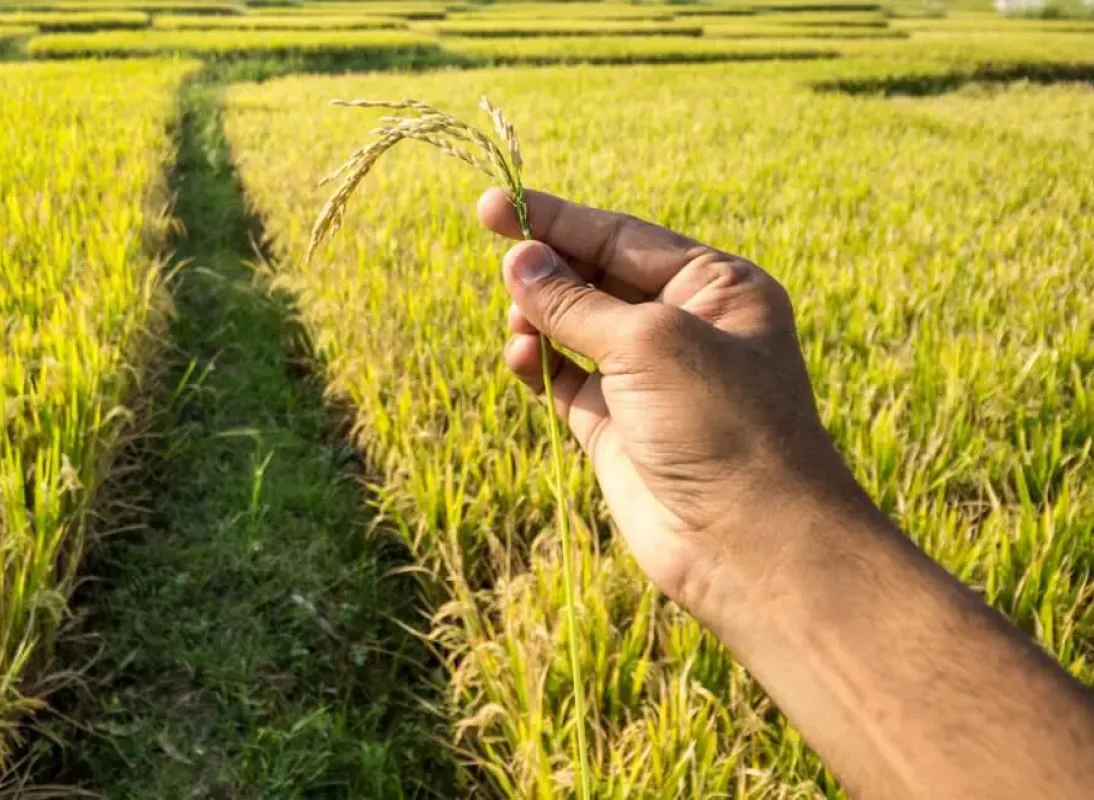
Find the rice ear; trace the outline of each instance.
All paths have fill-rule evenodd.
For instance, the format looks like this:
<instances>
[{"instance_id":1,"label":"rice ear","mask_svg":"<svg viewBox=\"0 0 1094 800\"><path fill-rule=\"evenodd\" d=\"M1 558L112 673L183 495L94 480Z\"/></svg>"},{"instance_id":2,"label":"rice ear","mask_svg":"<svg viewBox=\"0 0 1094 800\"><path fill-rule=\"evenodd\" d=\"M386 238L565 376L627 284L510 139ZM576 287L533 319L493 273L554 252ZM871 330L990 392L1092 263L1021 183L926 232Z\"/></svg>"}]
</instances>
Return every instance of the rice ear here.
<instances>
[{"instance_id":1,"label":"rice ear","mask_svg":"<svg viewBox=\"0 0 1094 800\"><path fill-rule=\"evenodd\" d=\"M315 251L329 234L340 226L349 199L380 157L400 141L409 139L429 144L443 153L477 169L495 180L502 180L522 204L517 206L523 229L526 215L522 210L523 194L520 178L522 162L514 128L506 119L502 112L483 98L482 107L490 113L499 137L506 143L509 154L509 161L494 140L478 129L421 101L412 99L396 100L331 100L332 105L353 108L379 108L402 112L381 117L382 125L371 132L376 139L351 154L344 163L320 182L320 186L342 179L339 187L321 209L313 226L305 258L309 263ZM483 154L477 155L463 144L475 145Z\"/></svg>"}]
</instances>

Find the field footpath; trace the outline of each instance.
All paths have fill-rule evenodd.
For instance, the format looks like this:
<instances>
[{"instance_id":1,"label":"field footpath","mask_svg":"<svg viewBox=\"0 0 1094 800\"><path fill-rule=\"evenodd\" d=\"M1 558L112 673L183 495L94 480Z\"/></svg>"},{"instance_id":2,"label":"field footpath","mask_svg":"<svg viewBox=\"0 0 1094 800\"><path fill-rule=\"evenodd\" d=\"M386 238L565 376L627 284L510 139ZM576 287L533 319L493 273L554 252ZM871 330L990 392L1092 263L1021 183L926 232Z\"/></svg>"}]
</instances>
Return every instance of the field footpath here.
<instances>
[{"instance_id":1,"label":"field footpath","mask_svg":"<svg viewBox=\"0 0 1094 800\"><path fill-rule=\"evenodd\" d=\"M257 231L245 208L218 120L220 82L199 76L182 89L175 215L179 221L172 287L177 312L165 348L165 378L155 393L142 480L149 508L143 532L109 541L92 571L97 583L78 603L89 614L84 626L104 648L86 675L86 691L66 709L83 730L67 748L50 758L50 782L108 794L112 798L345 796L379 798L452 796L447 756L431 737L438 718L424 711L417 695L427 695L425 672L434 668L423 645L402 627L419 622L414 579L392 573L406 558L394 541L372 530L356 451L340 442L317 382L302 359L287 302L260 287L251 268Z\"/></svg>"}]
</instances>

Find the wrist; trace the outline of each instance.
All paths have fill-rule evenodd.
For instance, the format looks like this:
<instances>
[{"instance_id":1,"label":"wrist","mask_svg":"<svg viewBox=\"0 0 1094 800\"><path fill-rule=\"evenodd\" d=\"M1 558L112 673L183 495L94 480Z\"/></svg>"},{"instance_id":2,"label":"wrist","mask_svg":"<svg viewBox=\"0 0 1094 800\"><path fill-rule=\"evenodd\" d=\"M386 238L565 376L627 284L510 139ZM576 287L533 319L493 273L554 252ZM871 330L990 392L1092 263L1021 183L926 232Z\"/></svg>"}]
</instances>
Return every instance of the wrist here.
<instances>
[{"instance_id":1,"label":"wrist","mask_svg":"<svg viewBox=\"0 0 1094 800\"><path fill-rule=\"evenodd\" d=\"M799 624L823 614L833 593L854 593L876 573L882 554L899 534L840 462L838 470L827 473L823 484L808 485L802 480L785 479L774 482L783 489L777 493L765 492L762 502L752 503L746 515L738 508L723 515L716 534L707 538L711 545L690 571L683 594L684 605L743 660L750 640L769 635L775 627Z\"/></svg>"}]
</instances>

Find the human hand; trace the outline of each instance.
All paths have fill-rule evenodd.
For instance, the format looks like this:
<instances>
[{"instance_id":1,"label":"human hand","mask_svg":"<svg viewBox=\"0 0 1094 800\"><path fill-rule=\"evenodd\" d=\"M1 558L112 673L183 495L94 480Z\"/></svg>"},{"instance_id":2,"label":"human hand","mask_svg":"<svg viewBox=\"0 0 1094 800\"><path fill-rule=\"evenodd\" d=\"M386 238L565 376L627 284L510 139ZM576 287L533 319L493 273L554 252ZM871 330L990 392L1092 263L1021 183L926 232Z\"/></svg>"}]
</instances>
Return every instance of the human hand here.
<instances>
[{"instance_id":1,"label":"human hand","mask_svg":"<svg viewBox=\"0 0 1094 800\"><path fill-rule=\"evenodd\" d=\"M555 406L590 459L611 513L643 571L668 595L716 630L724 629L727 610L745 605L764 578L809 532L818 507L862 496L820 424L796 334L791 305L784 288L755 264L632 217L575 205L545 193L526 193L533 240L513 246L504 260L505 283L514 301L508 316L513 335L504 352L508 365L532 390L543 391L539 332L596 362L592 375L556 351L551 354ZM509 197L495 188L481 197L478 212L485 227L511 238L522 238Z\"/></svg>"}]
</instances>

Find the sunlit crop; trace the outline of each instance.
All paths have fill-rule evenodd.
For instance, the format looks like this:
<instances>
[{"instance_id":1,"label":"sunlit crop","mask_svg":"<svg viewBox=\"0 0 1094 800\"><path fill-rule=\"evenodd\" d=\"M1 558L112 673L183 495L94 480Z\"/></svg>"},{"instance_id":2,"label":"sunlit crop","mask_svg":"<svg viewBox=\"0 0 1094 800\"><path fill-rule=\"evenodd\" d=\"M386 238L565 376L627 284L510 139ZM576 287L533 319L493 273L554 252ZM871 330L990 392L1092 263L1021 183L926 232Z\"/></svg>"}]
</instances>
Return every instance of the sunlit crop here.
<instances>
[{"instance_id":1,"label":"sunlit crop","mask_svg":"<svg viewBox=\"0 0 1094 800\"><path fill-rule=\"evenodd\" d=\"M368 2L351 2L309 2L298 5L259 7L253 9L253 13L277 15L288 14L319 15L369 15L392 16L407 19L440 19L445 17L449 9L460 9L468 7L461 3L430 2L430 0L368 0Z\"/></svg>"},{"instance_id":2,"label":"sunlit crop","mask_svg":"<svg viewBox=\"0 0 1094 800\"><path fill-rule=\"evenodd\" d=\"M50 683L52 640L62 622L83 548L89 508L129 414L126 410L165 304L155 251L167 228L165 169L172 157L166 124L174 111L173 89L192 65L135 62L123 65L6 65L0 68L0 120L0 281L0 537L0 772L11 751L15 719L37 705L34 687Z\"/></svg>"},{"instance_id":3,"label":"sunlit crop","mask_svg":"<svg viewBox=\"0 0 1094 800\"><path fill-rule=\"evenodd\" d=\"M153 30L136 32L128 31L81 34L54 34L35 37L28 42L27 49L30 55L38 57L69 57L79 55L141 55L174 54L214 55L218 56L325 53L346 53L411 51L436 47L430 37L402 31L232 31Z\"/></svg>"},{"instance_id":4,"label":"sunlit crop","mask_svg":"<svg viewBox=\"0 0 1094 800\"><path fill-rule=\"evenodd\" d=\"M0 25L33 26L42 32L61 31L85 31L105 29L145 28L149 22L148 15L139 11L53 12L19 12L0 13Z\"/></svg>"},{"instance_id":5,"label":"sunlit crop","mask_svg":"<svg viewBox=\"0 0 1094 800\"><path fill-rule=\"evenodd\" d=\"M298 14L278 16L270 15L202 15L179 14L175 15L156 15L153 24L155 28L173 30L211 30L218 29L261 30L271 29L320 30L344 30L398 28L406 27L405 20L395 17L373 16L327 16Z\"/></svg>"},{"instance_id":6,"label":"sunlit crop","mask_svg":"<svg viewBox=\"0 0 1094 800\"><path fill-rule=\"evenodd\" d=\"M382 510L432 577L423 584L434 603L433 638L447 662L446 696L454 743L469 765L467 777L493 796L548 798L573 795L576 772L564 592L543 408L506 373L500 357L508 298L499 280L502 244L476 226L471 207L486 183L471 171L441 173L440 156L424 147L374 167L366 201L350 204L342 230L304 266L311 222L327 193L315 183L357 146L374 120L349 121L326 98L411 95L442 99L453 113L468 117L483 92L505 107L520 132L527 181L577 200L641 215L756 260L785 282L797 303L802 341L825 423L871 495L932 555L1037 638L1083 681L1094 681L1094 587L1089 576L1089 533L1094 523L1094 306L1094 229L1088 223L1094 196L1092 90L1085 84L1008 89L972 86L949 99L851 95L830 87L886 72L880 61L831 60L797 64L490 70L422 75L293 78L233 88L227 96L226 125L247 195L264 220L274 258L271 280L293 295L335 393L356 408L358 441L377 473ZM754 682L698 625L656 594L614 540L587 465L571 449L565 479L578 529L578 613L595 797L835 797L840 790ZM953 66L939 52L933 59L897 61L891 74L930 76ZM1066 124L1026 124L1039 98L1068 117Z\"/></svg>"},{"instance_id":7,"label":"sunlit crop","mask_svg":"<svg viewBox=\"0 0 1094 800\"><path fill-rule=\"evenodd\" d=\"M674 22L603 20L533 20L527 21L515 20L465 19L457 21L447 21L430 25L422 25L424 29L446 36L492 37L581 36L665 36L669 35L688 36L700 36L703 28L695 24Z\"/></svg>"},{"instance_id":8,"label":"sunlit crop","mask_svg":"<svg viewBox=\"0 0 1094 800\"><path fill-rule=\"evenodd\" d=\"M10 40L30 36L36 33L37 29L33 27L22 26L0 25L0 43Z\"/></svg>"},{"instance_id":9,"label":"sunlit crop","mask_svg":"<svg viewBox=\"0 0 1094 800\"><path fill-rule=\"evenodd\" d=\"M828 58L837 55L837 50L826 42L803 40L723 40L680 36L604 37L543 36L516 39L504 38L444 37L442 45L446 51L497 64L603 63L669 63L715 61Z\"/></svg>"}]
</instances>

